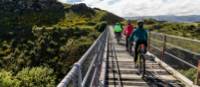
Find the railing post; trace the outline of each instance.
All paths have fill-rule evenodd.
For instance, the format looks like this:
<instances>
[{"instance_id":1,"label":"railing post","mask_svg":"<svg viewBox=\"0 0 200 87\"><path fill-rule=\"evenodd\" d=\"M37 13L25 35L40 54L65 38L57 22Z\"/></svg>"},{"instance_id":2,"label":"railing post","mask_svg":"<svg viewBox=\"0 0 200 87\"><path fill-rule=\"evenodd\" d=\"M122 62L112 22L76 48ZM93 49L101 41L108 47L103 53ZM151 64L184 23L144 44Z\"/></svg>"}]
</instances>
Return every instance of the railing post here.
<instances>
[{"instance_id":1,"label":"railing post","mask_svg":"<svg viewBox=\"0 0 200 87\"><path fill-rule=\"evenodd\" d=\"M74 66L75 67L76 67L78 71L77 70L78 78L78 85L77 83L78 87L82 87L82 78L81 67L79 63L75 63Z\"/></svg>"},{"instance_id":2,"label":"railing post","mask_svg":"<svg viewBox=\"0 0 200 87\"><path fill-rule=\"evenodd\" d=\"M166 49L166 35L164 35L163 42L163 47L161 55L161 60L164 60L164 57Z\"/></svg>"},{"instance_id":3,"label":"railing post","mask_svg":"<svg viewBox=\"0 0 200 87\"><path fill-rule=\"evenodd\" d=\"M198 85L200 85L200 60L198 60L197 72L197 76L195 80L195 84Z\"/></svg>"}]
</instances>

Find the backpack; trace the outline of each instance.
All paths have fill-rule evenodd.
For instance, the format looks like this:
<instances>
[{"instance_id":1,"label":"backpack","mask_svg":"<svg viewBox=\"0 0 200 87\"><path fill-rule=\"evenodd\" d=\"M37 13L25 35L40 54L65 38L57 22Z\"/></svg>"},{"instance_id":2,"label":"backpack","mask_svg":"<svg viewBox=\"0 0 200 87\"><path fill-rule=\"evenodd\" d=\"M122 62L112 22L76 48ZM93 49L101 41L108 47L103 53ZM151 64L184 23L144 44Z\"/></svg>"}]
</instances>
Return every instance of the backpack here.
<instances>
[{"instance_id":1,"label":"backpack","mask_svg":"<svg viewBox=\"0 0 200 87\"><path fill-rule=\"evenodd\" d=\"M114 32L122 32L122 30L123 30L121 25L115 25L114 30Z\"/></svg>"}]
</instances>

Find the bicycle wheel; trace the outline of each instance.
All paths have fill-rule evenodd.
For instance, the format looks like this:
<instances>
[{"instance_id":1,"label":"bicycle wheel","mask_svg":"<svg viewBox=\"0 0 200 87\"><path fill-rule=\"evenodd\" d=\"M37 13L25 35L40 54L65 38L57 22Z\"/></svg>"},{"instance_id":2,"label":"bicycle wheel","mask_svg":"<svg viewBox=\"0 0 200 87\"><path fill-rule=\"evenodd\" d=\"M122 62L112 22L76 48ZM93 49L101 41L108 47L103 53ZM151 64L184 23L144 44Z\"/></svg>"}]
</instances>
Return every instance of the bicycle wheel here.
<instances>
[{"instance_id":1,"label":"bicycle wheel","mask_svg":"<svg viewBox=\"0 0 200 87\"><path fill-rule=\"evenodd\" d=\"M120 42L120 38L118 36L117 41L118 44Z\"/></svg>"},{"instance_id":2,"label":"bicycle wheel","mask_svg":"<svg viewBox=\"0 0 200 87\"><path fill-rule=\"evenodd\" d=\"M142 62L140 53L138 53L138 58L139 56L138 61L138 70L140 76L142 72Z\"/></svg>"},{"instance_id":3,"label":"bicycle wheel","mask_svg":"<svg viewBox=\"0 0 200 87\"><path fill-rule=\"evenodd\" d=\"M143 77L144 77L146 70L145 72L146 65L145 67L146 63L145 65L145 59L143 55L140 55L140 69L141 67L140 71L142 72L140 72L142 76Z\"/></svg>"}]
</instances>

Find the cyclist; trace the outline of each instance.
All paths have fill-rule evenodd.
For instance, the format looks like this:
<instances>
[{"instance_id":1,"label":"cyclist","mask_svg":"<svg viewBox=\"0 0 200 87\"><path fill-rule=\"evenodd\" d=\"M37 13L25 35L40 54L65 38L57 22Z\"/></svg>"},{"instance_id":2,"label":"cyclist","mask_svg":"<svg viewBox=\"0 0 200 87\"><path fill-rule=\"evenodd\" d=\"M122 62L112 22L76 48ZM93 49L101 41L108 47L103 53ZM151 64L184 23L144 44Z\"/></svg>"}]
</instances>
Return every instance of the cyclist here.
<instances>
[{"instance_id":1,"label":"cyclist","mask_svg":"<svg viewBox=\"0 0 200 87\"><path fill-rule=\"evenodd\" d=\"M115 36L117 39L118 44L119 42L119 41L121 38L121 33L123 30L122 24L120 23L116 23L116 25L114 27Z\"/></svg>"},{"instance_id":2,"label":"cyclist","mask_svg":"<svg viewBox=\"0 0 200 87\"><path fill-rule=\"evenodd\" d=\"M147 31L144 29L143 24L144 26L144 21L143 20L139 20L138 23L138 28L136 28L136 29L131 35L129 39L130 42L135 42L135 52L134 61L136 65L137 68L137 64L136 63L138 59L138 51L137 51L139 46L142 44L146 45L145 46L145 51L146 53L147 43L147 37L148 39Z\"/></svg>"},{"instance_id":3,"label":"cyclist","mask_svg":"<svg viewBox=\"0 0 200 87\"><path fill-rule=\"evenodd\" d=\"M128 46L132 44L129 44L129 40L128 39L131 34L132 34L134 27L131 23L130 19L129 21L128 19L128 23L126 27L125 27L123 32L126 37L126 48L128 51L132 51L130 50L131 48L130 49L128 48L132 46Z\"/></svg>"}]
</instances>

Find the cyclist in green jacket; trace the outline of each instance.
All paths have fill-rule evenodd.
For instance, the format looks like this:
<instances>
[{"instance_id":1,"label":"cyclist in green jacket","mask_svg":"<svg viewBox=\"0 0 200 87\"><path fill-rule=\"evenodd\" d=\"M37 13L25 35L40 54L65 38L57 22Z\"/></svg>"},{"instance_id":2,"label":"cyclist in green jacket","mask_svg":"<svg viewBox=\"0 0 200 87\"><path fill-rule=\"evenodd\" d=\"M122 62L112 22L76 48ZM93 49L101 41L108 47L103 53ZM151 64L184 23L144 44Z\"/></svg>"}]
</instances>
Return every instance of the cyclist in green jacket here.
<instances>
[{"instance_id":1,"label":"cyclist in green jacket","mask_svg":"<svg viewBox=\"0 0 200 87\"><path fill-rule=\"evenodd\" d=\"M148 36L147 31L144 29L143 24L144 26L144 21L140 20L138 22L138 28L136 28L136 29L131 35L129 38L130 43L131 42L135 42L135 55L134 60L135 64L136 64L138 57L138 51L137 50L140 45L143 44L145 45L145 50L147 47L147 42Z\"/></svg>"},{"instance_id":2,"label":"cyclist in green jacket","mask_svg":"<svg viewBox=\"0 0 200 87\"><path fill-rule=\"evenodd\" d=\"M115 27L114 25L114 30L115 36L117 40L118 44L121 38L121 34L123 30L122 24L120 23L116 23Z\"/></svg>"}]
</instances>

